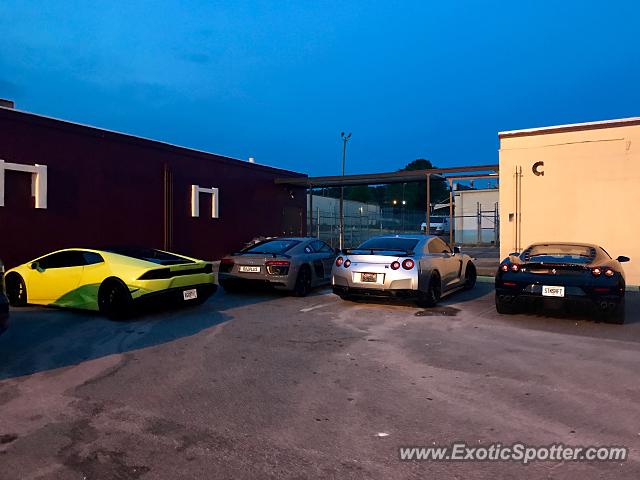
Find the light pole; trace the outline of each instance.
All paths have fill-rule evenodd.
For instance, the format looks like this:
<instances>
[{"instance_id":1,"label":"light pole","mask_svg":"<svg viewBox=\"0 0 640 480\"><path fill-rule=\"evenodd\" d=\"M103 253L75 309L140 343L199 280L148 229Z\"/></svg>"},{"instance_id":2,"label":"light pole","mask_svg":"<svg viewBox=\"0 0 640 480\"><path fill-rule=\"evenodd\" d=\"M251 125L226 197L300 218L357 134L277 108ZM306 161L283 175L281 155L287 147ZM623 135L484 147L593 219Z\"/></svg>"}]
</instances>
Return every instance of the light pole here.
<instances>
[{"instance_id":1,"label":"light pole","mask_svg":"<svg viewBox=\"0 0 640 480\"><path fill-rule=\"evenodd\" d=\"M402 188L402 230L404 234L405 228L405 207L406 203L405 196L405 189L406 183L403 183Z\"/></svg>"},{"instance_id":2,"label":"light pole","mask_svg":"<svg viewBox=\"0 0 640 480\"><path fill-rule=\"evenodd\" d=\"M342 251L344 240L344 185L341 184L341 188L339 208L339 247ZM350 138L352 134L348 133L346 136L344 132L341 132L341 136L343 143L342 166L342 174L343 180L345 175L345 169L346 149L347 143Z\"/></svg>"}]
</instances>

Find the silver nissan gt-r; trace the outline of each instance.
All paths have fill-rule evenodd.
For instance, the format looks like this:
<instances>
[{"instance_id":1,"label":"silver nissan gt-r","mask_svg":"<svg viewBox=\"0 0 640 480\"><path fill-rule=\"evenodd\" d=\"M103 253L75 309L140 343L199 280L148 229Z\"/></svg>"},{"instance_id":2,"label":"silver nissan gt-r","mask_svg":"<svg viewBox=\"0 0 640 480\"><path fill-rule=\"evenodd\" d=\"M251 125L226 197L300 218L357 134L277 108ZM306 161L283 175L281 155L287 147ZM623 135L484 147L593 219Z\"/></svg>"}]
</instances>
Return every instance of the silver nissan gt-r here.
<instances>
[{"instance_id":1,"label":"silver nissan gt-r","mask_svg":"<svg viewBox=\"0 0 640 480\"><path fill-rule=\"evenodd\" d=\"M253 244L232 255L226 256L221 260L219 272L219 283L225 291L237 291L247 287L256 286L269 286L279 289L292 291L300 296L305 296L313 287L329 284L331 277L331 271L337 252L324 242L315 238L303 237L287 237L285 238L270 238Z\"/></svg>"},{"instance_id":2,"label":"silver nissan gt-r","mask_svg":"<svg viewBox=\"0 0 640 480\"><path fill-rule=\"evenodd\" d=\"M414 298L422 306L434 306L441 297L460 289L472 289L476 281L476 269L470 256L461 253L458 247L451 249L447 243L434 235L398 235L373 237L356 248L343 250L341 254L335 261L332 270L332 285L334 293L345 299L355 296L380 296Z\"/></svg>"}]
</instances>

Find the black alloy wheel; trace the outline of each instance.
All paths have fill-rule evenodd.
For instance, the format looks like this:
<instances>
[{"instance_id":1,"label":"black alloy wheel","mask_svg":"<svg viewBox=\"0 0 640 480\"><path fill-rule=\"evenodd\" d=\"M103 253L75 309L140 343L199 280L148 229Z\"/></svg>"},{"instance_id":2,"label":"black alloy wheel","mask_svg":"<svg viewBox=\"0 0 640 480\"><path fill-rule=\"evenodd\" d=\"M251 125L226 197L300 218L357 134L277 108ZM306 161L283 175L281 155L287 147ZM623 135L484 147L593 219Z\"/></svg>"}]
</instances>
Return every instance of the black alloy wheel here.
<instances>
[{"instance_id":1,"label":"black alloy wheel","mask_svg":"<svg viewBox=\"0 0 640 480\"><path fill-rule=\"evenodd\" d=\"M303 265L300 270L297 277L296 282L294 289L295 296L303 297L307 295L311 289L311 274L310 270L308 266Z\"/></svg>"},{"instance_id":2,"label":"black alloy wheel","mask_svg":"<svg viewBox=\"0 0 640 480\"><path fill-rule=\"evenodd\" d=\"M27 305L27 292L26 285L23 278L18 273L11 273L5 278L5 282L7 297L11 306L18 307Z\"/></svg>"},{"instance_id":3,"label":"black alloy wheel","mask_svg":"<svg viewBox=\"0 0 640 480\"><path fill-rule=\"evenodd\" d=\"M130 292L123 282L115 279L111 279L106 281L101 285L98 296L99 311L109 318L118 320L126 318L131 312L132 300Z\"/></svg>"}]
</instances>

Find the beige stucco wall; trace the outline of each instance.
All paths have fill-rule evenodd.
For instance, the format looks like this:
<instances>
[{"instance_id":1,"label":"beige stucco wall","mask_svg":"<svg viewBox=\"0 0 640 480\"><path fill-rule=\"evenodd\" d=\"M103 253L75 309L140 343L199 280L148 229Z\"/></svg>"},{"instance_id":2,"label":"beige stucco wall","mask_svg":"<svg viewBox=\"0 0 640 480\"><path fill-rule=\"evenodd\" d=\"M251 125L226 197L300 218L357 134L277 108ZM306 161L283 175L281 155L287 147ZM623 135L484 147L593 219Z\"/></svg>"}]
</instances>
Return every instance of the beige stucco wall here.
<instances>
[{"instance_id":1,"label":"beige stucco wall","mask_svg":"<svg viewBox=\"0 0 640 480\"><path fill-rule=\"evenodd\" d=\"M571 241L593 243L603 246L613 258L627 254L633 261L623 264L629 285L640 285L640 125L627 125L606 128L590 126L582 130L508 137L500 135L500 248L502 257L531 243L541 241ZM521 188L521 241L516 246L516 170L522 167ZM531 167L538 161L544 161L544 176L535 176Z\"/></svg>"}]
</instances>

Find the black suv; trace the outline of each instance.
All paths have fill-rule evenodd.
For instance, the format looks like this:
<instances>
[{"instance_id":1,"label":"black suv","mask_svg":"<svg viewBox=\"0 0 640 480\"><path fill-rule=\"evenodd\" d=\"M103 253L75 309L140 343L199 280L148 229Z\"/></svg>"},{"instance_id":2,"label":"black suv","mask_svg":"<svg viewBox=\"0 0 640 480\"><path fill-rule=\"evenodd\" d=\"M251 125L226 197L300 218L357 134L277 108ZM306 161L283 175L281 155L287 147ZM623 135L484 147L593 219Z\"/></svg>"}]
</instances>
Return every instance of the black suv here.
<instances>
[{"instance_id":1,"label":"black suv","mask_svg":"<svg viewBox=\"0 0 640 480\"><path fill-rule=\"evenodd\" d=\"M5 294L4 281L4 266L0 260L0 334L6 330L8 324L9 316L9 306L7 298Z\"/></svg>"}]
</instances>

